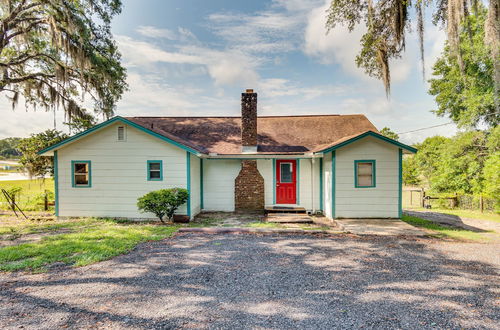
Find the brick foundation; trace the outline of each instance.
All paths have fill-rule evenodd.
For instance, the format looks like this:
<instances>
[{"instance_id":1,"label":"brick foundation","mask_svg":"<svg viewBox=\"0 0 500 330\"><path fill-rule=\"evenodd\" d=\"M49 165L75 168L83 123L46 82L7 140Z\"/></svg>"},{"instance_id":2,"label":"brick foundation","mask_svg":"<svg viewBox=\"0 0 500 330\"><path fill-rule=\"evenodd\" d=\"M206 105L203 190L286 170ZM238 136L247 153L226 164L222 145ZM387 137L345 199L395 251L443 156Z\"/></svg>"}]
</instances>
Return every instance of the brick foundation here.
<instances>
[{"instance_id":1,"label":"brick foundation","mask_svg":"<svg viewBox=\"0 0 500 330\"><path fill-rule=\"evenodd\" d=\"M235 180L235 206L236 210L263 210L265 205L264 192L264 180L257 168L257 160L243 160L241 166L240 172Z\"/></svg>"}]
</instances>

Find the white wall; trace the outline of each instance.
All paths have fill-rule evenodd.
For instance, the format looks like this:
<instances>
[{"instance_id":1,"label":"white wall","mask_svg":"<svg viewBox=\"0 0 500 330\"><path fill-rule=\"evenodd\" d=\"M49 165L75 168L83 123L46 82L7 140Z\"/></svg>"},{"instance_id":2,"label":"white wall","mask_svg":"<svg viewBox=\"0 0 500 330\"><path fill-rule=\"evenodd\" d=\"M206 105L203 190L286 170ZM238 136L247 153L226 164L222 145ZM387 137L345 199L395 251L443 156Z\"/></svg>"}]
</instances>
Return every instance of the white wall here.
<instances>
[{"instance_id":1,"label":"white wall","mask_svg":"<svg viewBox=\"0 0 500 330\"><path fill-rule=\"evenodd\" d=\"M319 200L320 198L320 188L319 159L314 159L314 174L312 171L312 164L311 159L298 159L297 162L300 162L299 171L299 190L298 197L299 195L299 200L298 204L303 207L307 210L319 210L320 204ZM313 205L313 200L314 202L314 208Z\"/></svg>"},{"instance_id":2,"label":"white wall","mask_svg":"<svg viewBox=\"0 0 500 330\"><path fill-rule=\"evenodd\" d=\"M235 180L241 168L241 160L229 160L205 159L203 162L203 182L204 210L207 211L224 211L229 212L234 211L235 207L234 192L234 188Z\"/></svg>"},{"instance_id":3,"label":"white wall","mask_svg":"<svg viewBox=\"0 0 500 330\"><path fill-rule=\"evenodd\" d=\"M265 204L267 206L273 205L274 201L273 202L274 196L274 190L273 167L273 163L272 159L258 159L257 162L257 167L262 177L264 178Z\"/></svg>"},{"instance_id":4,"label":"white wall","mask_svg":"<svg viewBox=\"0 0 500 330\"><path fill-rule=\"evenodd\" d=\"M328 218L332 218L332 153L331 152L324 154L323 161L323 203L324 213Z\"/></svg>"},{"instance_id":5,"label":"white wall","mask_svg":"<svg viewBox=\"0 0 500 330\"><path fill-rule=\"evenodd\" d=\"M335 217L356 218L367 217L374 218L399 217L399 148L395 146L372 137L367 137L346 146L336 150L336 180ZM372 188L355 188L354 173L354 160L371 160L376 160L376 187Z\"/></svg>"},{"instance_id":6,"label":"white wall","mask_svg":"<svg viewBox=\"0 0 500 330\"><path fill-rule=\"evenodd\" d=\"M190 203L191 209L191 218L200 213L201 209L201 205L200 176L201 178L200 171L200 167L201 169L200 163L201 159L194 154L190 154L191 159L190 160L190 189L191 195L190 193L191 199Z\"/></svg>"},{"instance_id":7,"label":"white wall","mask_svg":"<svg viewBox=\"0 0 500 330\"><path fill-rule=\"evenodd\" d=\"M150 191L167 188L179 187L186 188L187 184L186 165L187 159L185 150L160 140L130 126L126 126L126 141L121 142L117 141L117 127L122 123L116 123L100 130L58 150L59 216L84 216L142 218L154 218L154 215L141 213L136 209L137 198ZM92 188L73 188L71 178L71 160L91 160ZM147 181L147 160L163 160L163 181ZM178 214L187 214L185 205L178 210ZM192 165L198 161L192 160ZM192 188L197 187L192 182Z\"/></svg>"}]
</instances>

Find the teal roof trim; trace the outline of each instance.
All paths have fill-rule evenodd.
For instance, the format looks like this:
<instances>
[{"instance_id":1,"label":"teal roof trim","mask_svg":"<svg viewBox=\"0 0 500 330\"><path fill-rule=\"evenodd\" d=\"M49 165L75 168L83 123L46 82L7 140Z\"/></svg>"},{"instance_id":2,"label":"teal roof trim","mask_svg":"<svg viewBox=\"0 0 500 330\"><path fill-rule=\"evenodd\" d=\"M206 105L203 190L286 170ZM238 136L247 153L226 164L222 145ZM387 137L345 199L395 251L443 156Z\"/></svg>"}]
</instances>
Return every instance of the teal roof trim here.
<instances>
[{"instance_id":1,"label":"teal roof trim","mask_svg":"<svg viewBox=\"0 0 500 330\"><path fill-rule=\"evenodd\" d=\"M333 146L317 152L315 153L327 153L352 143L365 137L371 136L399 147L413 153L417 153L417 149L410 146L402 143L398 141L388 138L380 134L370 131L361 134L343 142Z\"/></svg>"},{"instance_id":2,"label":"teal roof trim","mask_svg":"<svg viewBox=\"0 0 500 330\"><path fill-rule=\"evenodd\" d=\"M36 154L40 154L57 149L68 143L72 142L85 136L109 125L116 122L121 122L131 126L140 130L148 134L174 145L182 149L195 154L200 154L200 152L196 150L186 146L178 142L172 140L164 136L146 128L131 121L119 116L116 116L85 131L77 134L62 141L56 144L41 150Z\"/></svg>"}]
</instances>

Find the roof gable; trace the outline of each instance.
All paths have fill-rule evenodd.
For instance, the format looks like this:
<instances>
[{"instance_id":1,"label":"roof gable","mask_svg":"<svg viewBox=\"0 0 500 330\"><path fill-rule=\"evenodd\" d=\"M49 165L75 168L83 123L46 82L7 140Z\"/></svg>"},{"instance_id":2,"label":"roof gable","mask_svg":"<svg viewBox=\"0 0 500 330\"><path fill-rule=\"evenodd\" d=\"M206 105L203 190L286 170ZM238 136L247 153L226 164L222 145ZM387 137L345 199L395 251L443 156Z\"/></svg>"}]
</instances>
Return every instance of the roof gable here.
<instances>
[{"instance_id":1,"label":"roof gable","mask_svg":"<svg viewBox=\"0 0 500 330\"><path fill-rule=\"evenodd\" d=\"M314 153L326 153L340 148L350 144L363 138L370 136L394 145L400 148L408 151L412 153L416 153L417 149L410 146L402 143L398 141L388 138L376 132L368 131L357 135L351 136L346 137L340 140L335 142L328 146L323 146L318 148Z\"/></svg>"},{"instance_id":2,"label":"roof gable","mask_svg":"<svg viewBox=\"0 0 500 330\"><path fill-rule=\"evenodd\" d=\"M108 126L116 122L121 122L136 128L148 134L158 138L164 141L172 144L180 148L190 152L198 154L200 151L195 149L188 141L181 141L183 140L173 136L170 137L168 133L162 134L152 131L125 118L118 116L116 116L87 130L86 130L68 138L54 145L48 147L39 151L37 154L42 155L49 152L60 148L70 143L75 142L83 137L95 132Z\"/></svg>"}]
</instances>

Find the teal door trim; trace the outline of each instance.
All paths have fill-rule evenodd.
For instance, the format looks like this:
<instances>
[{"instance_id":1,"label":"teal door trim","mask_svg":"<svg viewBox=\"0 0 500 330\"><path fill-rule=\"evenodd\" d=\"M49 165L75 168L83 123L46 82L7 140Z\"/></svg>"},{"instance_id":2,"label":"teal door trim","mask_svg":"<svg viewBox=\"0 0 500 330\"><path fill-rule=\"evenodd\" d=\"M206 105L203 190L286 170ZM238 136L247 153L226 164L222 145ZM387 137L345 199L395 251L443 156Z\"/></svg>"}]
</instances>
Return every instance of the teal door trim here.
<instances>
[{"instance_id":1,"label":"teal door trim","mask_svg":"<svg viewBox=\"0 0 500 330\"><path fill-rule=\"evenodd\" d=\"M399 151L399 179L398 186L399 184L398 191L399 191L398 198L398 217L401 218L402 218L403 213L402 212L402 187L403 183L402 176L402 167L403 153L403 149L400 148Z\"/></svg>"},{"instance_id":2,"label":"teal door trim","mask_svg":"<svg viewBox=\"0 0 500 330\"><path fill-rule=\"evenodd\" d=\"M187 215L190 219L191 217L191 171L190 173L191 167L191 161L190 152L188 151L186 151L186 162L187 182L187 189L188 193L187 208Z\"/></svg>"},{"instance_id":3,"label":"teal door trim","mask_svg":"<svg viewBox=\"0 0 500 330\"><path fill-rule=\"evenodd\" d=\"M204 199L203 192L204 188L203 183L203 158L200 158L200 209L203 210L204 206Z\"/></svg>"},{"instance_id":4,"label":"teal door trim","mask_svg":"<svg viewBox=\"0 0 500 330\"><path fill-rule=\"evenodd\" d=\"M332 158L331 160L332 164L331 163L332 169L332 176L331 180L332 190L332 199L331 203L332 209L332 218L336 218L335 210L336 212L336 177L336 151L332 149Z\"/></svg>"},{"instance_id":5,"label":"teal door trim","mask_svg":"<svg viewBox=\"0 0 500 330\"><path fill-rule=\"evenodd\" d=\"M320 175L319 173L320 180L319 184L320 194L319 193L320 199L319 203L320 207L320 210L323 211L323 158L320 158L319 161L319 169Z\"/></svg>"}]
</instances>

